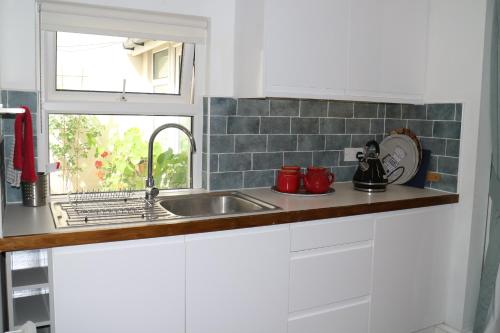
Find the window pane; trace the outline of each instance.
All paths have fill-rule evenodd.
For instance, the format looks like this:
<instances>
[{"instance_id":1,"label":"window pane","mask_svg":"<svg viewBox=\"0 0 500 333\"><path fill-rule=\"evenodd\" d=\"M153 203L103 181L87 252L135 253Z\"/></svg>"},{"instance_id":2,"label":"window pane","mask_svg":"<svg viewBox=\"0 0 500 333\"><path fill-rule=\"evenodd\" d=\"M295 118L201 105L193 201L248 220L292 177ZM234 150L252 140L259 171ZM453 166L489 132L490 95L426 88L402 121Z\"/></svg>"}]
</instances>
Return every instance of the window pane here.
<instances>
[{"instance_id":1,"label":"window pane","mask_svg":"<svg viewBox=\"0 0 500 333\"><path fill-rule=\"evenodd\" d=\"M182 43L173 41L163 41L111 36L62 32L57 32L57 46L56 89L61 90L114 92L122 92L124 83L126 92L168 94L180 94L179 85L181 72L182 50ZM154 89L159 84L166 87L161 89ZM160 79L161 82L153 82Z\"/></svg>"},{"instance_id":2,"label":"window pane","mask_svg":"<svg viewBox=\"0 0 500 333\"><path fill-rule=\"evenodd\" d=\"M154 129L166 123L180 124L191 130L191 117L161 116L90 115L49 114L49 149L51 162L60 162L62 168L50 176L51 195L84 190L88 191L97 190L109 191L125 189L143 190L147 171L147 151L149 138ZM187 188L191 186L190 150L189 141L184 133L176 129L168 129L161 132L155 140L153 160L153 174L156 186L162 189Z\"/></svg>"},{"instance_id":3,"label":"window pane","mask_svg":"<svg viewBox=\"0 0 500 333\"><path fill-rule=\"evenodd\" d=\"M168 76L168 54L169 56L168 49L167 49L160 51L153 54L153 67L154 79L160 79L167 78Z\"/></svg>"}]
</instances>

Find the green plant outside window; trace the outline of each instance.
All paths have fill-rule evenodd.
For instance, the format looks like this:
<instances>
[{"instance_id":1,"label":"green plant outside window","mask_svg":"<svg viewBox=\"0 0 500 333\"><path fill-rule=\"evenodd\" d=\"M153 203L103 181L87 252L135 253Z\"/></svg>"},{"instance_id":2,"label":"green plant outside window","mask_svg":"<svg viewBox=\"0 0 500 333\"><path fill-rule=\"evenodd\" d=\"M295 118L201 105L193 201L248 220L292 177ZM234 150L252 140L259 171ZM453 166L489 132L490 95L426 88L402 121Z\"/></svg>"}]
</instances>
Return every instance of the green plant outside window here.
<instances>
[{"instance_id":1,"label":"green plant outside window","mask_svg":"<svg viewBox=\"0 0 500 333\"><path fill-rule=\"evenodd\" d=\"M116 116L51 114L49 118L49 142L51 161L60 162L60 170L51 176L51 193L55 194L85 190L94 190L113 191L126 189L143 190L147 171L147 150L149 135L156 127L169 122L179 123L190 128L191 124L191 117ZM167 134L167 140L157 140L154 145L153 164L153 173L157 186L162 189L190 188L190 153L188 140L179 131L174 131Z\"/></svg>"}]
</instances>

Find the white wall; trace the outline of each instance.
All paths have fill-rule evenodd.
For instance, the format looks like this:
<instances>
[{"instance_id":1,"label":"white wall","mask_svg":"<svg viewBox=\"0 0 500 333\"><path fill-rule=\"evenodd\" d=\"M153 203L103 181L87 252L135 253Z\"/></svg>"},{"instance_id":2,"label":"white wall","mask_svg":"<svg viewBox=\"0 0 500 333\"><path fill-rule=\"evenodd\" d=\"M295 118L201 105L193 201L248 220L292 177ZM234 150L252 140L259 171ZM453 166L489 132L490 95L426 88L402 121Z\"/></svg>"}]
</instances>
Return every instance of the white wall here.
<instances>
[{"instance_id":1,"label":"white wall","mask_svg":"<svg viewBox=\"0 0 500 333\"><path fill-rule=\"evenodd\" d=\"M206 94L213 96L232 96L234 87L234 0L166 0L70 0L67 2L83 3L172 13L208 17L210 22L207 89ZM0 81L0 87L4 89L36 90L35 49L35 0L0 0L0 41L2 57L0 61L0 70L2 74Z\"/></svg>"},{"instance_id":2,"label":"white wall","mask_svg":"<svg viewBox=\"0 0 500 333\"><path fill-rule=\"evenodd\" d=\"M428 61L425 102L464 102L462 121L462 135L460 155L459 185L460 201L457 207L454 227L451 269L449 280L449 293L447 303L447 324L455 328L466 331L472 328L479 284L485 223L489 172L489 154L487 132L483 132L480 138L478 132L483 129L488 120L483 115L480 127L481 94L486 6L487 0L431 0L430 17Z\"/></svg>"}]
</instances>

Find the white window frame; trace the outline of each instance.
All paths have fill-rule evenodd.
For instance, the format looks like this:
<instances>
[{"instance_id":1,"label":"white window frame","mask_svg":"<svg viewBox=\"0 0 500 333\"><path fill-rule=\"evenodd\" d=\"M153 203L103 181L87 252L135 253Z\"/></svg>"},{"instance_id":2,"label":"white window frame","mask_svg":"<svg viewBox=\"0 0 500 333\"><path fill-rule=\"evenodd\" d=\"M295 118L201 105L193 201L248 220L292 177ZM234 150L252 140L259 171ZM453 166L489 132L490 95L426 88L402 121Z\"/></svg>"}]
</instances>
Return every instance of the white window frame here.
<instances>
[{"instance_id":1,"label":"white window frame","mask_svg":"<svg viewBox=\"0 0 500 333\"><path fill-rule=\"evenodd\" d=\"M194 136L198 149L192 156L192 164L193 188L201 188L202 168L203 113L202 98L205 87L206 52L207 48L205 39L201 39L197 36L193 36L194 43L184 43L184 52L185 57L182 62L181 95L152 94L126 93L123 101L121 93L62 91L56 91L56 56L55 31L43 31L40 24L40 10L37 16L37 56L39 60L37 65L38 83L41 91L40 96L40 112L37 119L38 153L38 169L45 172L49 161L48 114L140 115L171 116L189 116L193 118L191 130ZM113 12L113 8L105 7L107 15ZM186 59L193 59L196 53L195 65ZM123 15L123 9L116 8L116 11ZM142 17L147 16L148 12L141 12ZM165 14L171 19L173 15ZM157 17L159 13L151 13ZM103 30L100 34L107 34ZM73 29L71 32L80 32ZM80 31L85 34L89 31ZM184 16L180 15L180 21ZM112 35L112 30L108 34Z\"/></svg>"}]
</instances>

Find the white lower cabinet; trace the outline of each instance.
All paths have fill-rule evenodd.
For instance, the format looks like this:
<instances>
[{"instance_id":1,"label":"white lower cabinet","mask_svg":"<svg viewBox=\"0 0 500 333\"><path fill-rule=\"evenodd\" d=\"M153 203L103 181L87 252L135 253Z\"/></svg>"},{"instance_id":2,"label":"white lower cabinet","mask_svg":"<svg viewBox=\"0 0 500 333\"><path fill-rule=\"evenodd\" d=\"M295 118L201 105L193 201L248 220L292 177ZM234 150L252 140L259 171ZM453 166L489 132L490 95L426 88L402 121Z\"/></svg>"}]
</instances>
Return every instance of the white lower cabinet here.
<instances>
[{"instance_id":1,"label":"white lower cabinet","mask_svg":"<svg viewBox=\"0 0 500 333\"><path fill-rule=\"evenodd\" d=\"M432 208L423 208L406 212L386 215L376 219L375 228L374 264L372 300L372 333L404 333L415 332L442 323L445 318L445 309L447 266L449 261L448 250L453 218L451 208L447 206Z\"/></svg>"},{"instance_id":2,"label":"white lower cabinet","mask_svg":"<svg viewBox=\"0 0 500 333\"><path fill-rule=\"evenodd\" d=\"M298 311L363 296L370 294L371 276L372 246L370 244L361 246L323 249L317 251L308 251L304 254L294 254L291 259L290 288L290 301L289 308L290 312Z\"/></svg>"},{"instance_id":3,"label":"white lower cabinet","mask_svg":"<svg viewBox=\"0 0 500 333\"><path fill-rule=\"evenodd\" d=\"M289 225L200 234L186 237L186 267L187 271L186 294L186 333L286 333L288 316L289 242Z\"/></svg>"},{"instance_id":4,"label":"white lower cabinet","mask_svg":"<svg viewBox=\"0 0 500 333\"><path fill-rule=\"evenodd\" d=\"M373 239L373 229L374 221L371 215L357 217L319 220L292 225L291 244L289 306L288 333L331 333L335 332L350 333L369 333L370 298L372 277Z\"/></svg>"},{"instance_id":5,"label":"white lower cabinet","mask_svg":"<svg viewBox=\"0 0 500 333\"><path fill-rule=\"evenodd\" d=\"M160 332L179 333L411 333L442 323L444 319L449 238L453 217L450 205L388 213L314 221L285 225L242 229L191 235L57 248L53 249L49 267L52 323L56 333Z\"/></svg>"},{"instance_id":6,"label":"white lower cabinet","mask_svg":"<svg viewBox=\"0 0 500 333\"><path fill-rule=\"evenodd\" d=\"M118 332L123 333L154 332L185 333L185 246L184 237L169 237L98 244L57 248L52 250L52 266L51 278L53 286L52 300L55 333L101 333Z\"/></svg>"}]
</instances>

